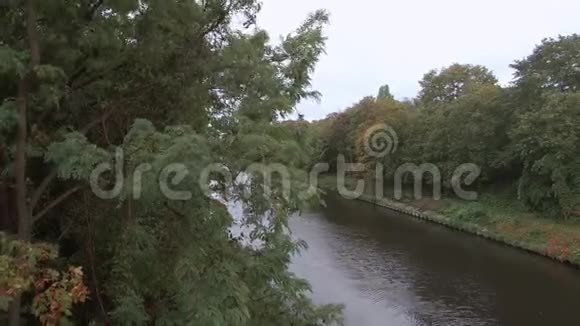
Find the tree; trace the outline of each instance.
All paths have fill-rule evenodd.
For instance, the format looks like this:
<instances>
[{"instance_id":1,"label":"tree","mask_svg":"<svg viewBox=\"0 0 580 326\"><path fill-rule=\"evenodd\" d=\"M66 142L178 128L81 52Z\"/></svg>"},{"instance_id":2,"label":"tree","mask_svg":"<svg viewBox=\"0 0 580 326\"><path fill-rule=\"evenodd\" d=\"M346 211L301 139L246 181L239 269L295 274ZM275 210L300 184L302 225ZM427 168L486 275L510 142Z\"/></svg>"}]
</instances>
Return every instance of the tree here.
<instances>
[{"instance_id":1,"label":"tree","mask_svg":"<svg viewBox=\"0 0 580 326\"><path fill-rule=\"evenodd\" d=\"M509 144L508 134L514 119L511 111L507 109L505 91L498 86L492 85L483 85L478 88L474 88L437 112L428 114L438 115L438 117L430 121L428 134L425 138L427 145L424 150L430 159L425 160L437 164L446 176L451 176L454 170L463 163L475 163L483 172L477 181L483 183L495 180L501 171L512 164L511 160L506 160L506 154Z\"/></svg>"},{"instance_id":2,"label":"tree","mask_svg":"<svg viewBox=\"0 0 580 326\"><path fill-rule=\"evenodd\" d=\"M532 54L521 60L515 62L511 67L516 70L514 83L518 86L523 87L532 87L536 90L548 91L574 92L580 90L580 58L578 54L580 51L580 35L576 34L572 35L543 39L540 45L536 46Z\"/></svg>"},{"instance_id":3,"label":"tree","mask_svg":"<svg viewBox=\"0 0 580 326\"><path fill-rule=\"evenodd\" d=\"M15 239L0 232L0 269L1 273L0 280L0 310L5 310L10 302L9 298L18 293L34 294L32 305L32 311L42 324L51 326L56 325L65 315L70 314L73 304L83 303L88 298L88 289L83 283L83 268L70 266L66 272L51 268L50 264L55 265L54 261L58 257L56 248L50 244L40 243L33 244Z\"/></svg>"},{"instance_id":4,"label":"tree","mask_svg":"<svg viewBox=\"0 0 580 326\"><path fill-rule=\"evenodd\" d=\"M515 154L523 161L523 168L522 175L519 181L519 195L529 206L552 216L571 215L575 213L580 205L580 161L578 157L580 134L580 94L568 94L556 93L549 96L546 100L546 104L538 110L526 113L519 117L517 124L511 132L511 141Z\"/></svg>"},{"instance_id":5,"label":"tree","mask_svg":"<svg viewBox=\"0 0 580 326\"><path fill-rule=\"evenodd\" d=\"M336 168L337 159L338 155L344 155L347 161L354 162L369 163L371 161L366 152L365 147L367 132L377 124L387 123L392 127L396 129L395 132L403 132L403 122L402 113L405 109L403 104L392 100L376 100L371 97L365 97L355 105L342 112L329 115L326 119L317 123L322 129L319 133L321 139L322 156L322 160L329 163L332 169Z\"/></svg>"},{"instance_id":6,"label":"tree","mask_svg":"<svg viewBox=\"0 0 580 326\"><path fill-rule=\"evenodd\" d=\"M380 87L378 92L377 99L381 100L383 99L387 99L394 100L394 96L391 94L389 85L386 84Z\"/></svg>"},{"instance_id":7,"label":"tree","mask_svg":"<svg viewBox=\"0 0 580 326\"><path fill-rule=\"evenodd\" d=\"M580 164L578 160L580 131L578 87L580 80L580 36L574 34L543 40L530 56L511 66L517 70L513 84L508 87L497 86L497 80L487 68L477 65L452 65L439 71L429 71L420 82L422 88L418 99L401 102L367 98L342 112L332 114L312 126L320 137L322 157L334 167L337 155L344 154L348 161L365 163L370 167L379 163L383 165L385 176L390 177L399 166L406 163L434 163L448 184L456 168L466 163L474 164L482 170L476 185L482 189L491 186L511 191L514 201L521 200L530 210L547 215L561 217L580 216ZM387 124L395 131L398 144L396 153L377 158L366 154L367 129ZM388 86L384 86L378 94L387 94Z\"/></svg>"},{"instance_id":8,"label":"tree","mask_svg":"<svg viewBox=\"0 0 580 326\"><path fill-rule=\"evenodd\" d=\"M468 65L454 64L439 71L433 69L427 73L419 83L421 87L419 95L419 99L426 107L442 104L451 103L465 93L470 88L488 84L493 85L497 83L497 80L490 70L480 65Z\"/></svg>"},{"instance_id":9,"label":"tree","mask_svg":"<svg viewBox=\"0 0 580 326\"><path fill-rule=\"evenodd\" d=\"M323 29L329 19L326 11L317 11L279 44L271 44L267 33L254 25L261 3L252 0L200 1L155 0L71 1L41 1L12 2L1 11L0 78L0 132L6 157L2 157L2 183L16 190L18 230L13 230L24 243L42 240L61 246L62 260L87 271L85 281L91 293L87 304L69 309L74 323L137 324L231 324L268 325L275 323L302 325L324 325L340 319L339 306L315 306L308 297L309 285L288 272L289 257L304 245L288 237L287 217L306 204L298 194L305 184L300 175L306 164L302 138L280 132L279 118L292 112L302 99L320 95L310 88L310 76L325 45ZM209 177L228 192L219 200L205 194L207 189L198 182L208 164L218 164L236 177L253 163L268 164L285 161L295 186L289 197L285 196L283 180L274 177L272 187L260 186L260 172L253 172L251 181L233 184L213 174ZM233 197L245 206L245 214L236 218L253 229L250 240L263 244L259 253L228 233L234 220L222 202ZM180 166L167 176L170 180L185 169L187 177L172 190L188 191L190 196L180 199L170 198L158 183L167 166ZM30 301L16 292L1 298L11 301L10 325L17 325ZM94 169L107 163L122 169L95 176ZM116 196L95 196L95 188L114 189L122 185ZM143 167L150 171L139 176L133 173ZM244 189L253 189L251 197L244 196ZM21 251L15 259L25 257Z\"/></svg>"},{"instance_id":10,"label":"tree","mask_svg":"<svg viewBox=\"0 0 580 326\"><path fill-rule=\"evenodd\" d=\"M514 77L514 94L516 97L517 107L514 109L524 112L538 109L545 105L546 94L553 92L577 92L580 87L580 59L578 55L580 51L580 35L576 34L566 36L558 36L558 38L549 38L542 40L541 44L537 45L532 54L521 60L519 60L510 66L515 70Z\"/></svg>"}]
</instances>

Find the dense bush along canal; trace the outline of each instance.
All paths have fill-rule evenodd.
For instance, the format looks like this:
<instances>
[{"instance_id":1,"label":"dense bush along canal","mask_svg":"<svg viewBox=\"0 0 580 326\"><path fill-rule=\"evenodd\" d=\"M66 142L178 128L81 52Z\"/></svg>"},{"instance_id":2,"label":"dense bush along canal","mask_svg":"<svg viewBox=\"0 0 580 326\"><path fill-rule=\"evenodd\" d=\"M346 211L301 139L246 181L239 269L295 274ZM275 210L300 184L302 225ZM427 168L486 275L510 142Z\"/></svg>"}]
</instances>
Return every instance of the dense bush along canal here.
<instances>
[{"instance_id":1,"label":"dense bush along canal","mask_svg":"<svg viewBox=\"0 0 580 326\"><path fill-rule=\"evenodd\" d=\"M294 236L307 241L309 248L294 259L290 270L311 282L314 291L313 298L320 303L345 303L345 324L355 326L392 325L396 326L415 325L526 325L580 325L580 271L564 265L483 239L395 213L387 209L356 201L347 200L332 195L325 199L328 207L307 212L292 218L290 224Z\"/></svg>"}]
</instances>

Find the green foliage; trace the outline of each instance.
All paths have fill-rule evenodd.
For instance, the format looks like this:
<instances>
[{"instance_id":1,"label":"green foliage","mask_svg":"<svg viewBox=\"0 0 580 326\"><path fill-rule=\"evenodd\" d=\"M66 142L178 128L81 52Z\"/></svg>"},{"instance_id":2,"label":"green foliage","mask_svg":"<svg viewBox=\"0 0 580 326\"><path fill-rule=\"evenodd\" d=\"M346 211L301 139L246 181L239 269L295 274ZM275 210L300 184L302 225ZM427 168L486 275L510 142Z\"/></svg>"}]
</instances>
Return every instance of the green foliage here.
<instances>
[{"instance_id":1,"label":"green foliage","mask_svg":"<svg viewBox=\"0 0 580 326\"><path fill-rule=\"evenodd\" d=\"M382 100L386 99L390 100L394 100L394 96L391 94L389 85L384 85L380 87L378 92L377 99Z\"/></svg>"},{"instance_id":2,"label":"green foliage","mask_svg":"<svg viewBox=\"0 0 580 326\"><path fill-rule=\"evenodd\" d=\"M427 135L422 135L426 141L425 152L427 161L437 163L446 175L451 175L454 169L465 163L473 163L479 166L483 172L481 181L493 180L501 169L511 164L511 160L505 158L506 147L509 142L507 133L509 129L509 124L512 119L510 110L506 109L504 92L498 86L485 85L478 88L474 88L448 105L435 112L427 114L429 121ZM440 149L437 152L428 149Z\"/></svg>"},{"instance_id":3,"label":"green foliage","mask_svg":"<svg viewBox=\"0 0 580 326\"><path fill-rule=\"evenodd\" d=\"M493 85L497 83L496 77L485 67L478 65L468 65L454 64L439 71L433 69L427 73L419 83L421 88L419 99L425 106L431 106L441 104L446 104L450 103L458 98L473 87L478 87L481 85Z\"/></svg>"},{"instance_id":4,"label":"green foliage","mask_svg":"<svg viewBox=\"0 0 580 326\"><path fill-rule=\"evenodd\" d=\"M284 82L288 87L288 96L292 99L294 104L303 99L308 98L313 98L317 99L321 96L318 92L309 90L311 83L311 75L320 56L325 53L325 43L326 39L323 35L323 28L329 21L329 15L325 10L320 10L311 14L303 24L297 29L295 33L287 36L284 40L281 47L274 51L276 57L276 61L287 60L290 62L283 67Z\"/></svg>"},{"instance_id":5,"label":"green foliage","mask_svg":"<svg viewBox=\"0 0 580 326\"><path fill-rule=\"evenodd\" d=\"M73 323L188 325L327 325L340 320L340 306L316 306L309 298L310 286L287 271L291 256L304 245L289 238L287 218L307 204L306 199L318 200L316 190L309 199L298 195L309 186L304 180L315 143L306 126L295 127L278 122L280 118L293 112L300 100L321 96L311 88L311 75L325 48L324 28L330 18L325 11L315 11L292 33L275 43L254 22L262 4L254 0L166 1L109 0L105 1L34 1L36 42L40 49L41 64L30 68L31 50L26 25L25 1L15 2L0 12L2 46L0 50L0 134L10 155L18 140L25 142L26 204L32 217L18 216L20 222L30 219L34 232L26 235L65 245L61 259L92 271L86 281L94 291L86 304L70 317ZM262 176L258 170L247 181L228 184L226 178L211 174L211 181L224 191L207 196L199 180L210 162L222 166L235 177L252 164L287 164L292 186L289 196L285 196L284 179L274 175L270 188L261 185ZM235 218L254 230L249 239L261 244L260 252L228 234L235 221L223 204L224 200L237 200L246 210ZM25 92L28 138L18 139L14 102L21 92ZM99 199L90 191L93 181L103 189L114 189L117 182L123 182L120 194L111 200ZM170 191L187 191L191 196L178 200L169 199L159 180L164 177ZM103 162L113 168L95 181L89 176ZM14 170L13 154L2 159L2 170ZM120 181L116 177L115 166L121 166ZM7 185L17 187L13 179L6 178ZM46 306L36 305L44 315ZM20 79L26 72L31 79ZM186 172L180 181L178 172Z\"/></svg>"},{"instance_id":6,"label":"green foliage","mask_svg":"<svg viewBox=\"0 0 580 326\"><path fill-rule=\"evenodd\" d=\"M566 94L556 93L549 96L544 106L538 110L522 115L511 134L514 150L523 162L524 166L519 189L520 196L532 207L557 215L575 210L580 204L580 161L578 157L580 134L580 94Z\"/></svg>"},{"instance_id":7,"label":"green foliage","mask_svg":"<svg viewBox=\"0 0 580 326\"><path fill-rule=\"evenodd\" d=\"M13 76L23 76L25 72L25 66L23 62L25 58L24 54L17 51L5 45L0 45L0 74L4 75L5 74Z\"/></svg>"},{"instance_id":8,"label":"green foliage","mask_svg":"<svg viewBox=\"0 0 580 326\"><path fill-rule=\"evenodd\" d=\"M516 195L529 209L540 212L546 216L580 216L580 172L579 150L580 102L577 91L580 51L580 38L576 34L545 40L526 58L515 63L516 74L513 87L503 88L497 85L497 80L486 67L454 64L439 71L429 71L420 82L422 88L417 100L400 103L380 94L379 99L365 98L354 106L315 123L311 128L320 138L319 144L321 159L335 167L338 155L344 155L347 161L367 164L367 174L374 174L374 164L382 163L386 177L390 179L401 164L412 163L417 164L432 163L440 170L444 185L449 189L451 177L459 166L466 163L476 164L482 171L474 186L480 189L506 189L513 192L510 206L518 206ZM365 150L365 132L375 125L387 124L397 133L398 151L380 158L368 156ZM472 212L455 212L468 219L478 214ZM379 93L387 94L388 87L383 87Z\"/></svg>"},{"instance_id":9,"label":"green foliage","mask_svg":"<svg viewBox=\"0 0 580 326\"><path fill-rule=\"evenodd\" d=\"M457 211L454 215L457 219L465 221L480 221L486 219L490 218L489 217L484 211L478 208L474 207L467 207L467 208L460 210Z\"/></svg>"},{"instance_id":10,"label":"green foliage","mask_svg":"<svg viewBox=\"0 0 580 326\"><path fill-rule=\"evenodd\" d=\"M5 100L0 107L0 136L5 135L13 131L16 125L18 116L15 111L14 102L10 100Z\"/></svg>"},{"instance_id":11,"label":"green foliage","mask_svg":"<svg viewBox=\"0 0 580 326\"><path fill-rule=\"evenodd\" d=\"M559 36L555 39L549 38L542 40L542 43L535 48L532 54L522 60L516 61L511 67L516 70L515 77L515 82L518 86L527 88L529 90L575 92L580 88L580 58L578 54L580 51L580 35L576 34L566 36Z\"/></svg>"},{"instance_id":12,"label":"green foliage","mask_svg":"<svg viewBox=\"0 0 580 326\"><path fill-rule=\"evenodd\" d=\"M61 179L88 179L91 171L97 164L109 159L107 152L90 143L85 136L77 132L64 135L64 141L52 143L48 148L45 157L46 161L56 164L58 168L58 174Z\"/></svg>"}]
</instances>

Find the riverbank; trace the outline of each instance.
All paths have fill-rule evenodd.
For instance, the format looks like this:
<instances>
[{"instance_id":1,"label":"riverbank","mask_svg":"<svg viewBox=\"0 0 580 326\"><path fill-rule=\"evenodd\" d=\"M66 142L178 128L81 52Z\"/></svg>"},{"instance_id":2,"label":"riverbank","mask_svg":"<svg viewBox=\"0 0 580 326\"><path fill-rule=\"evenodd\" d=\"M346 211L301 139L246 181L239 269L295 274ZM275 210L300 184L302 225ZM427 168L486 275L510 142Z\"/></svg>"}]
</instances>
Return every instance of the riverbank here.
<instances>
[{"instance_id":1,"label":"riverbank","mask_svg":"<svg viewBox=\"0 0 580 326\"><path fill-rule=\"evenodd\" d=\"M504 194L500 191L481 194L477 201L465 201L453 198L443 198L439 201L429 200L413 200L411 196L403 196L402 201L394 201L391 189L385 188L383 199L378 199L373 194L372 187L368 187L363 194L357 199L424 220L446 226L450 228L479 236L574 266L580 269L580 220L563 220L543 218L526 210L518 201ZM336 176L321 176L319 182L319 187L327 191L336 191ZM356 179L346 179L346 185L348 189L354 189L356 185Z\"/></svg>"}]
</instances>

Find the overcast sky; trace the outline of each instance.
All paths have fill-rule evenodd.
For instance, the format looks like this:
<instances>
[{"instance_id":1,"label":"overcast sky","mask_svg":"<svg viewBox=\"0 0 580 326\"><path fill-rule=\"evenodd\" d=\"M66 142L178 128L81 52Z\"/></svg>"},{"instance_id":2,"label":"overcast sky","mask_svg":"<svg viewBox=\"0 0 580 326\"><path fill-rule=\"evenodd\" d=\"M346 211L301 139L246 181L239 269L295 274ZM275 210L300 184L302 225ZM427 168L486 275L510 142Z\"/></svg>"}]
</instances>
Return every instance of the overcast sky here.
<instances>
[{"instance_id":1,"label":"overcast sky","mask_svg":"<svg viewBox=\"0 0 580 326\"><path fill-rule=\"evenodd\" d=\"M301 104L298 109L310 120L323 118L329 113L342 110L368 95L375 95L382 84L389 84L395 98L414 97L419 89L418 82L428 70L456 63L482 64L494 71L501 83L509 83L512 73L509 64L531 53L534 47L542 38L580 32L580 0L488 0L484 1L448 0L356 0L263 0L264 4L258 23L270 32L273 39L291 32L302 22L309 12L323 8L331 13L331 23L326 32L328 39L326 56L321 59L313 79L313 87L323 93L322 103L306 102Z\"/></svg>"}]
</instances>

